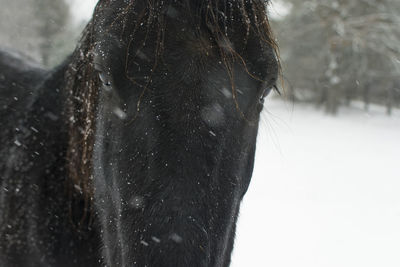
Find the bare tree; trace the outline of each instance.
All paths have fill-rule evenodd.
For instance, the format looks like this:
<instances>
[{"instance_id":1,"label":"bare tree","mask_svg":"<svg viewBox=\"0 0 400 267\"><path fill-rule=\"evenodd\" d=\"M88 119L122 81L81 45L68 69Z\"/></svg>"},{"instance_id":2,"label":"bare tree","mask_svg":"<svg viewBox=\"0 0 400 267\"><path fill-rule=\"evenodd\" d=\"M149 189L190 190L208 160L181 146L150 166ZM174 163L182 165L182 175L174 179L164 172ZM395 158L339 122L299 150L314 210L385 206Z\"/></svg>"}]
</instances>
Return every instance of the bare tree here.
<instances>
[{"instance_id":1,"label":"bare tree","mask_svg":"<svg viewBox=\"0 0 400 267\"><path fill-rule=\"evenodd\" d=\"M68 52L72 51L73 38L70 38L70 30L68 26L68 21L70 17L69 7L64 0L31 0L33 1L17 0L10 1L4 0L0 0L1 7L0 12L0 46L6 49L16 50L41 63L46 66L54 65L60 61ZM67 45L70 49L66 49Z\"/></svg>"},{"instance_id":2,"label":"bare tree","mask_svg":"<svg viewBox=\"0 0 400 267\"><path fill-rule=\"evenodd\" d=\"M307 1L291 0L293 5L291 14L282 22L277 25L280 39L285 52L286 73L292 84L296 85L297 91L292 92L295 98L301 98L314 101L325 106L327 112L336 113L340 104L349 104L352 99L364 100L367 109L369 103L386 104L389 112L394 103L398 103L396 87L398 83L400 74L400 31L399 23L400 1L392 0L311 0ZM305 89L312 94L304 93Z\"/></svg>"},{"instance_id":3,"label":"bare tree","mask_svg":"<svg viewBox=\"0 0 400 267\"><path fill-rule=\"evenodd\" d=\"M42 57L42 61L44 65L48 66L52 63L58 59L57 54L59 52L63 55L62 51L58 51L56 50L62 50L58 41L57 43L57 39L63 38L67 31L67 25L69 17L69 7L64 0L35 0L35 9L37 17L41 22L38 27L38 32L41 38L40 49ZM54 56L54 52L56 53Z\"/></svg>"}]
</instances>

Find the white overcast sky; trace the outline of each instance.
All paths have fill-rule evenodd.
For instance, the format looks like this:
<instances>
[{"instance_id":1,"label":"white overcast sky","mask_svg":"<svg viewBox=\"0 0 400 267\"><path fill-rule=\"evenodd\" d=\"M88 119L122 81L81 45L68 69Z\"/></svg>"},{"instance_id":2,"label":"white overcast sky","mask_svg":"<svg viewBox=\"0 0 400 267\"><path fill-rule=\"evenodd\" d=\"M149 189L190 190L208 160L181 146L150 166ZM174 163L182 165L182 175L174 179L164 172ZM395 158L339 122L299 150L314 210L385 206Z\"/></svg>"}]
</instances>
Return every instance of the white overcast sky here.
<instances>
[{"instance_id":1,"label":"white overcast sky","mask_svg":"<svg viewBox=\"0 0 400 267\"><path fill-rule=\"evenodd\" d=\"M72 13L78 21L85 20L89 20L92 14L94 7L97 2L97 0L70 0L71 10Z\"/></svg>"}]
</instances>

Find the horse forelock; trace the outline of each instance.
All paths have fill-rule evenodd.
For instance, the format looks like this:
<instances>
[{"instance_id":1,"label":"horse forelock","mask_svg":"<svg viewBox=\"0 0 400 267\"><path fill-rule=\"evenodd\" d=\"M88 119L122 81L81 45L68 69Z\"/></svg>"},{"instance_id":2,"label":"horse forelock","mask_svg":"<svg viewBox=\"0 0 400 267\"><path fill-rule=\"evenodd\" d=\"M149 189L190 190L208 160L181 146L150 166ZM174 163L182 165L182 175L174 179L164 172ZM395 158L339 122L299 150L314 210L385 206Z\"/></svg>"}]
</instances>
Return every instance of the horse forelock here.
<instances>
[{"instance_id":1,"label":"horse forelock","mask_svg":"<svg viewBox=\"0 0 400 267\"><path fill-rule=\"evenodd\" d=\"M129 48L132 42L136 42L139 40L133 40L139 31L145 32L146 39L141 40L143 44L135 44L139 47L146 45L148 33L153 32L156 39L154 50L154 63L150 71L153 72L157 66L157 59L163 54L164 34L167 26L166 21L166 16L174 16L179 9L185 9L184 18L193 23L195 27L206 27L214 42L218 46L221 58L226 66L228 72L232 72L232 60L242 61L244 68L246 66L241 56L241 51L236 51L231 42L233 32L235 27L242 27L245 35L243 42L247 42L248 35L253 34L262 42L273 49L279 64L278 53L278 48L272 33L268 19L266 5L270 1L256 0L207 0L201 1L179 0L150 0L144 1L100 0L96 8L93 17L83 33L81 41L74 53L66 75L66 89L68 96L66 113L69 125L69 139L67 156L69 176L71 183L71 194L83 194L87 208L93 195L93 168L92 164L95 127L95 117L99 90L101 83L96 65L107 65L107 60L103 50L102 62L98 63L99 47L108 45L104 38L117 38L120 45ZM207 46L200 43L195 49L201 52L207 53ZM131 55L126 53L126 62Z\"/></svg>"}]
</instances>

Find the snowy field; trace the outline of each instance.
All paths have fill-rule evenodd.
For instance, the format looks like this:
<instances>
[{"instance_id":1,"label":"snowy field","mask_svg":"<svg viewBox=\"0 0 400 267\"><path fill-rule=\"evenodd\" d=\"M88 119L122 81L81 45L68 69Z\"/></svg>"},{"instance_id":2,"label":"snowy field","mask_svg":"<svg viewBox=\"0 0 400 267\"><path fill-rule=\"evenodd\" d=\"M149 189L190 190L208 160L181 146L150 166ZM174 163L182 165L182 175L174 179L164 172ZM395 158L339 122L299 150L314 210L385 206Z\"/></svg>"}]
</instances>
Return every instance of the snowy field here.
<instances>
[{"instance_id":1,"label":"snowy field","mask_svg":"<svg viewBox=\"0 0 400 267\"><path fill-rule=\"evenodd\" d=\"M400 267L400 112L396 111L392 117L386 117L384 109L375 106L368 114L356 106L343 109L337 117L327 116L321 111L309 106L289 103L278 100L268 100L259 135L255 169L251 185L242 205L232 267L379 267Z\"/></svg>"}]
</instances>

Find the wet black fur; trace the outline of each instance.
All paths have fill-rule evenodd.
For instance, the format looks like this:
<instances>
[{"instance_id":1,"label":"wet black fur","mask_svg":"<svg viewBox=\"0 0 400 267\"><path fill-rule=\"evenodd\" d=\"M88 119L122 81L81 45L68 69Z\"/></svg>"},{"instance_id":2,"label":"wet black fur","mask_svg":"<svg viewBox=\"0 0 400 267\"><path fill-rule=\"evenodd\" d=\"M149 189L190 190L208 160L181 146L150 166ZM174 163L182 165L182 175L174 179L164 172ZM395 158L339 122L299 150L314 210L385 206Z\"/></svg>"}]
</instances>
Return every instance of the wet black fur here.
<instances>
[{"instance_id":1,"label":"wet black fur","mask_svg":"<svg viewBox=\"0 0 400 267\"><path fill-rule=\"evenodd\" d=\"M147 31L138 29L132 47L128 45L131 38L129 27L121 30L127 22L123 20L114 22L116 9L126 6L123 1L102 1L76 52L55 70L46 71L6 52L0 52L0 266L77 266L220 267L229 266L240 202L247 189L252 174L259 117L264 90L274 85L277 73L277 64L273 49L251 30L245 42L245 28L231 24L230 41L242 58L226 59L221 53L221 45L211 38L210 29L196 22L192 23L190 11L203 9L189 1L189 9L177 1L164 13L166 24L161 54L156 51L157 30L152 29L148 36L148 45L141 45ZM88 83L96 86L93 133L89 132L85 135L93 138L93 155L90 159L92 189L88 194L77 183L71 194L71 178L67 167L74 155L67 149L71 144L71 124L74 131L74 106L70 83L71 76L82 85L82 79L88 79ZM90 76L81 75L78 68L90 69ZM160 63L153 69L155 60Z\"/></svg>"}]
</instances>

